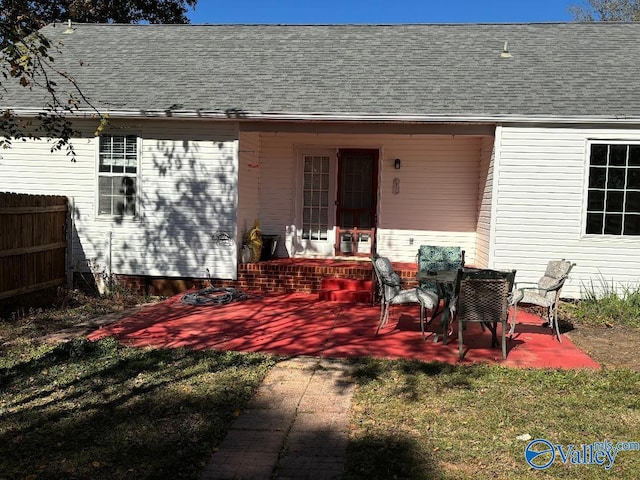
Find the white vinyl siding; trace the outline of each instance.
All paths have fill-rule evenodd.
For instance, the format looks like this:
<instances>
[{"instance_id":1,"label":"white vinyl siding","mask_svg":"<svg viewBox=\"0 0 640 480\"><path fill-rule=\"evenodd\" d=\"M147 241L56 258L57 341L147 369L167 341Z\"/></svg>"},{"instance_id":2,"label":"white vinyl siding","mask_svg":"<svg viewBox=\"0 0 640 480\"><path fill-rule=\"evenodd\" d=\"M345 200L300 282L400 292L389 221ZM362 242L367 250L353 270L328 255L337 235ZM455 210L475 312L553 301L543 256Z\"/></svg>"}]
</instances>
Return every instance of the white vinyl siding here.
<instances>
[{"instance_id":1,"label":"white vinyl siding","mask_svg":"<svg viewBox=\"0 0 640 480\"><path fill-rule=\"evenodd\" d=\"M142 209L145 227L137 232L144 233L137 244L145 250L136 253L135 259L140 258L144 269L152 275L162 275L192 277L235 278L237 265L236 224L238 172L238 150L236 126L231 123L185 122L180 121L173 123L153 122L143 131L142 174ZM121 268L131 268L131 262L123 257Z\"/></svg>"},{"instance_id":2,"label":"white vinyl siding","mask_svg":"<svg viewBox=\"0 0 640 480\"><path fill-rule=\"evenodd\" d=\"M491 266L497 268L514 268L518 270L516 281L535 281L540 278L549 260L564 258L577 263L563 292L563 296L579 298L585 287L604 283L618 289L637 285L640 278L640 240L636 237L585 235L589 164L588 146L590 142L607 143L607 141L640 142L640 131L629 129L546 127L529 127L505 126L502 130L499 159L500 163L494 223L493 256Z\"/></svg>"},{"instance_id":3,"label":"white vinyl siding","mask_svg":"<svg viewBox=\"0 0 640 480\"><path fill-rule=\"evenodd\" d=\"M97 217L97 138L92 135L96 125L88 121L78 125L85 135L72 141L78 157L74 163L63 152L49 153L50 145L47 141L20 142L11 149L3 151L0 163L0 191L65 195L71 198L73 207L73 268L78 271L92 270L123 274L205 278L208 272L213 278L236 278L236 265L237 149L237 134L235 124L191 121L155 120L146 122L120 123L113 125L118 129L134 131L142 137L138 177L140 194L138 217Z\"/></svg>"},{"instance_id":4,"label":"white vinyl siding","mask_svg":"<svg viewBox=\"0 0 640 480\"><path fill-rule=\"evenodd\" d=\"M483 138L481 146L480 163L478 185L478 220L476 230L477 234L476 243L476 256L474 265L481 268L486 268L489 264L490 250L491 220L491 211L493 195L494 175L494 159L493 138Z\"/></svg>"}]
</instances>

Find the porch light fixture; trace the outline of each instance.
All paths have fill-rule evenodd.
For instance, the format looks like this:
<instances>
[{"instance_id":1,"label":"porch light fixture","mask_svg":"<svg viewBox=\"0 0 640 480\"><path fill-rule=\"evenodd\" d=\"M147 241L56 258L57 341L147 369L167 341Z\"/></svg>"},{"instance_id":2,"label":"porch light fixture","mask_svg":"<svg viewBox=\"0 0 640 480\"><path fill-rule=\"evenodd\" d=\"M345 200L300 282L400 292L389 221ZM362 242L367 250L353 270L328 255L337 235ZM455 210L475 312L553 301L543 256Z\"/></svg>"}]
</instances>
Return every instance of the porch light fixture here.
<instances>
[{"instance_id":1,"label":"porch light fixture","mask_svg":"<svg viewBox=\"0 0 640 480\"><path fill-rule=\"evenodd\" d=\"M401 160L397 158L394 162L394 168L396 169L400 169L401 167Z\"/></svg>"}]
</instances>

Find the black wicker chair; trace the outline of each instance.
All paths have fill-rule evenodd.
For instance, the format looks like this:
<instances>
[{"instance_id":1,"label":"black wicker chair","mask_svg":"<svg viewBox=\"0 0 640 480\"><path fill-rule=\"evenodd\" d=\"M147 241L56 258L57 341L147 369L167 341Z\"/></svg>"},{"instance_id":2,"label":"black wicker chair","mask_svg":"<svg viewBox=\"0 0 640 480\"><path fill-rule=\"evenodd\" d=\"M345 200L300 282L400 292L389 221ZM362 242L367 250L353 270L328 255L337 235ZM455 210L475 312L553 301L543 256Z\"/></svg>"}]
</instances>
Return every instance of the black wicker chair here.
<instances>
[{"instance_id":1,"label":"black wicker chair","mask_svg":"<svg viewBox=\"0 0 640 480\"><path fill-rule=\"evenodd\" d=\"M457 294L452 301L450 306L451 312L451 318L457 317L458 323L459 355L460 359L464 358L463 343L463 330L466 322L479 322L490 330L492 334L491 348L498 346L497 331L497 324L501 325L502 358L505 359L507 355L506 346L506 333L509 314L510 298L516 274L516 270L502 271L486 269L470 269L462 268L457 271L456 290Z\"/></svg>"}]
</instances>

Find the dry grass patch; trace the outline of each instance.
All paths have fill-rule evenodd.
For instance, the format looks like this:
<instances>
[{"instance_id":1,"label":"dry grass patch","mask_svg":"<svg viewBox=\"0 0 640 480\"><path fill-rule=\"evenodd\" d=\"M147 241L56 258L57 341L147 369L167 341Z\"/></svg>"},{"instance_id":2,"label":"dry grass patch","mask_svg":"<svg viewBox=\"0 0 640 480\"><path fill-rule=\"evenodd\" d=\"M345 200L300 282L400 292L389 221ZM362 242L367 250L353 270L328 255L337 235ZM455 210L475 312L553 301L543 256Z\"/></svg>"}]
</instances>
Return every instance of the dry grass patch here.
<instances>
[{"instance_id":1,"label":"dry grass patch","mask_svg":"<svg viewBox=\"0 0 640 480\"><path fill-rule=\"evenodd\" d=\"M54 308L22 311L0 321L0 479L84 479L101 480L169 478L174 479L197 479L234 419L249 401L276 358L267 355L176 349L136 349L123 346L111 338L90 342L81 337L63 341L59 339L99 327L106 315L123 315L126 310L146 299L124 296L100 298L85 297L78 294Z\"/></svg>"}]
</instances>

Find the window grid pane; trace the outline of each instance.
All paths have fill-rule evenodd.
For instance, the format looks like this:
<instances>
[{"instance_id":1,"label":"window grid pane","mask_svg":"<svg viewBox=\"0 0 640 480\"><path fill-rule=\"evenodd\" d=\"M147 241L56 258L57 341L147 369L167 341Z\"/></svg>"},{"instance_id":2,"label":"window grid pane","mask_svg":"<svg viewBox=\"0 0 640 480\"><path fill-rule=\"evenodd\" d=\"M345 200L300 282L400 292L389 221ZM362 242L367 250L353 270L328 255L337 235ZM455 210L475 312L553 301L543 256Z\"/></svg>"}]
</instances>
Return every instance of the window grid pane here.
<instances>
[{"instance_id":1,"label":"window grid pane","mask_svg":"<svg viewBox=\"0 0 640 480\"><path fill-rule=\"evenodd\" d=\"M99 154L100 160L99 172L121 173L126 169L127 173L135 174L137 169L138 150L137 145L137 137L131 135L125 136L119 135L101 135L100 140Z\"/></svg>"},{"instance_id":2,"label":"window grid pane","mask_svg":"<svg viewBox=\"0 0 640 480\"><path fill-rule=\"evenodd\" d=\"M328 156L305 156L303 161L304 169L303 194L303 211L302 238L312 240L327 240L328 236L328 206L329 170L330 160Z\"/></svg>"},{"instance_id":3,"label":"window grid pane","mask_svg":"<svg viewBox=\"0 0 640 480\"><path fill-rule=\"evenodd\" d=\"M640 235L640 167L640 145L634 144L591 144L587 201L586 233L604 235Z\"/></svg>"}]
</instances>

